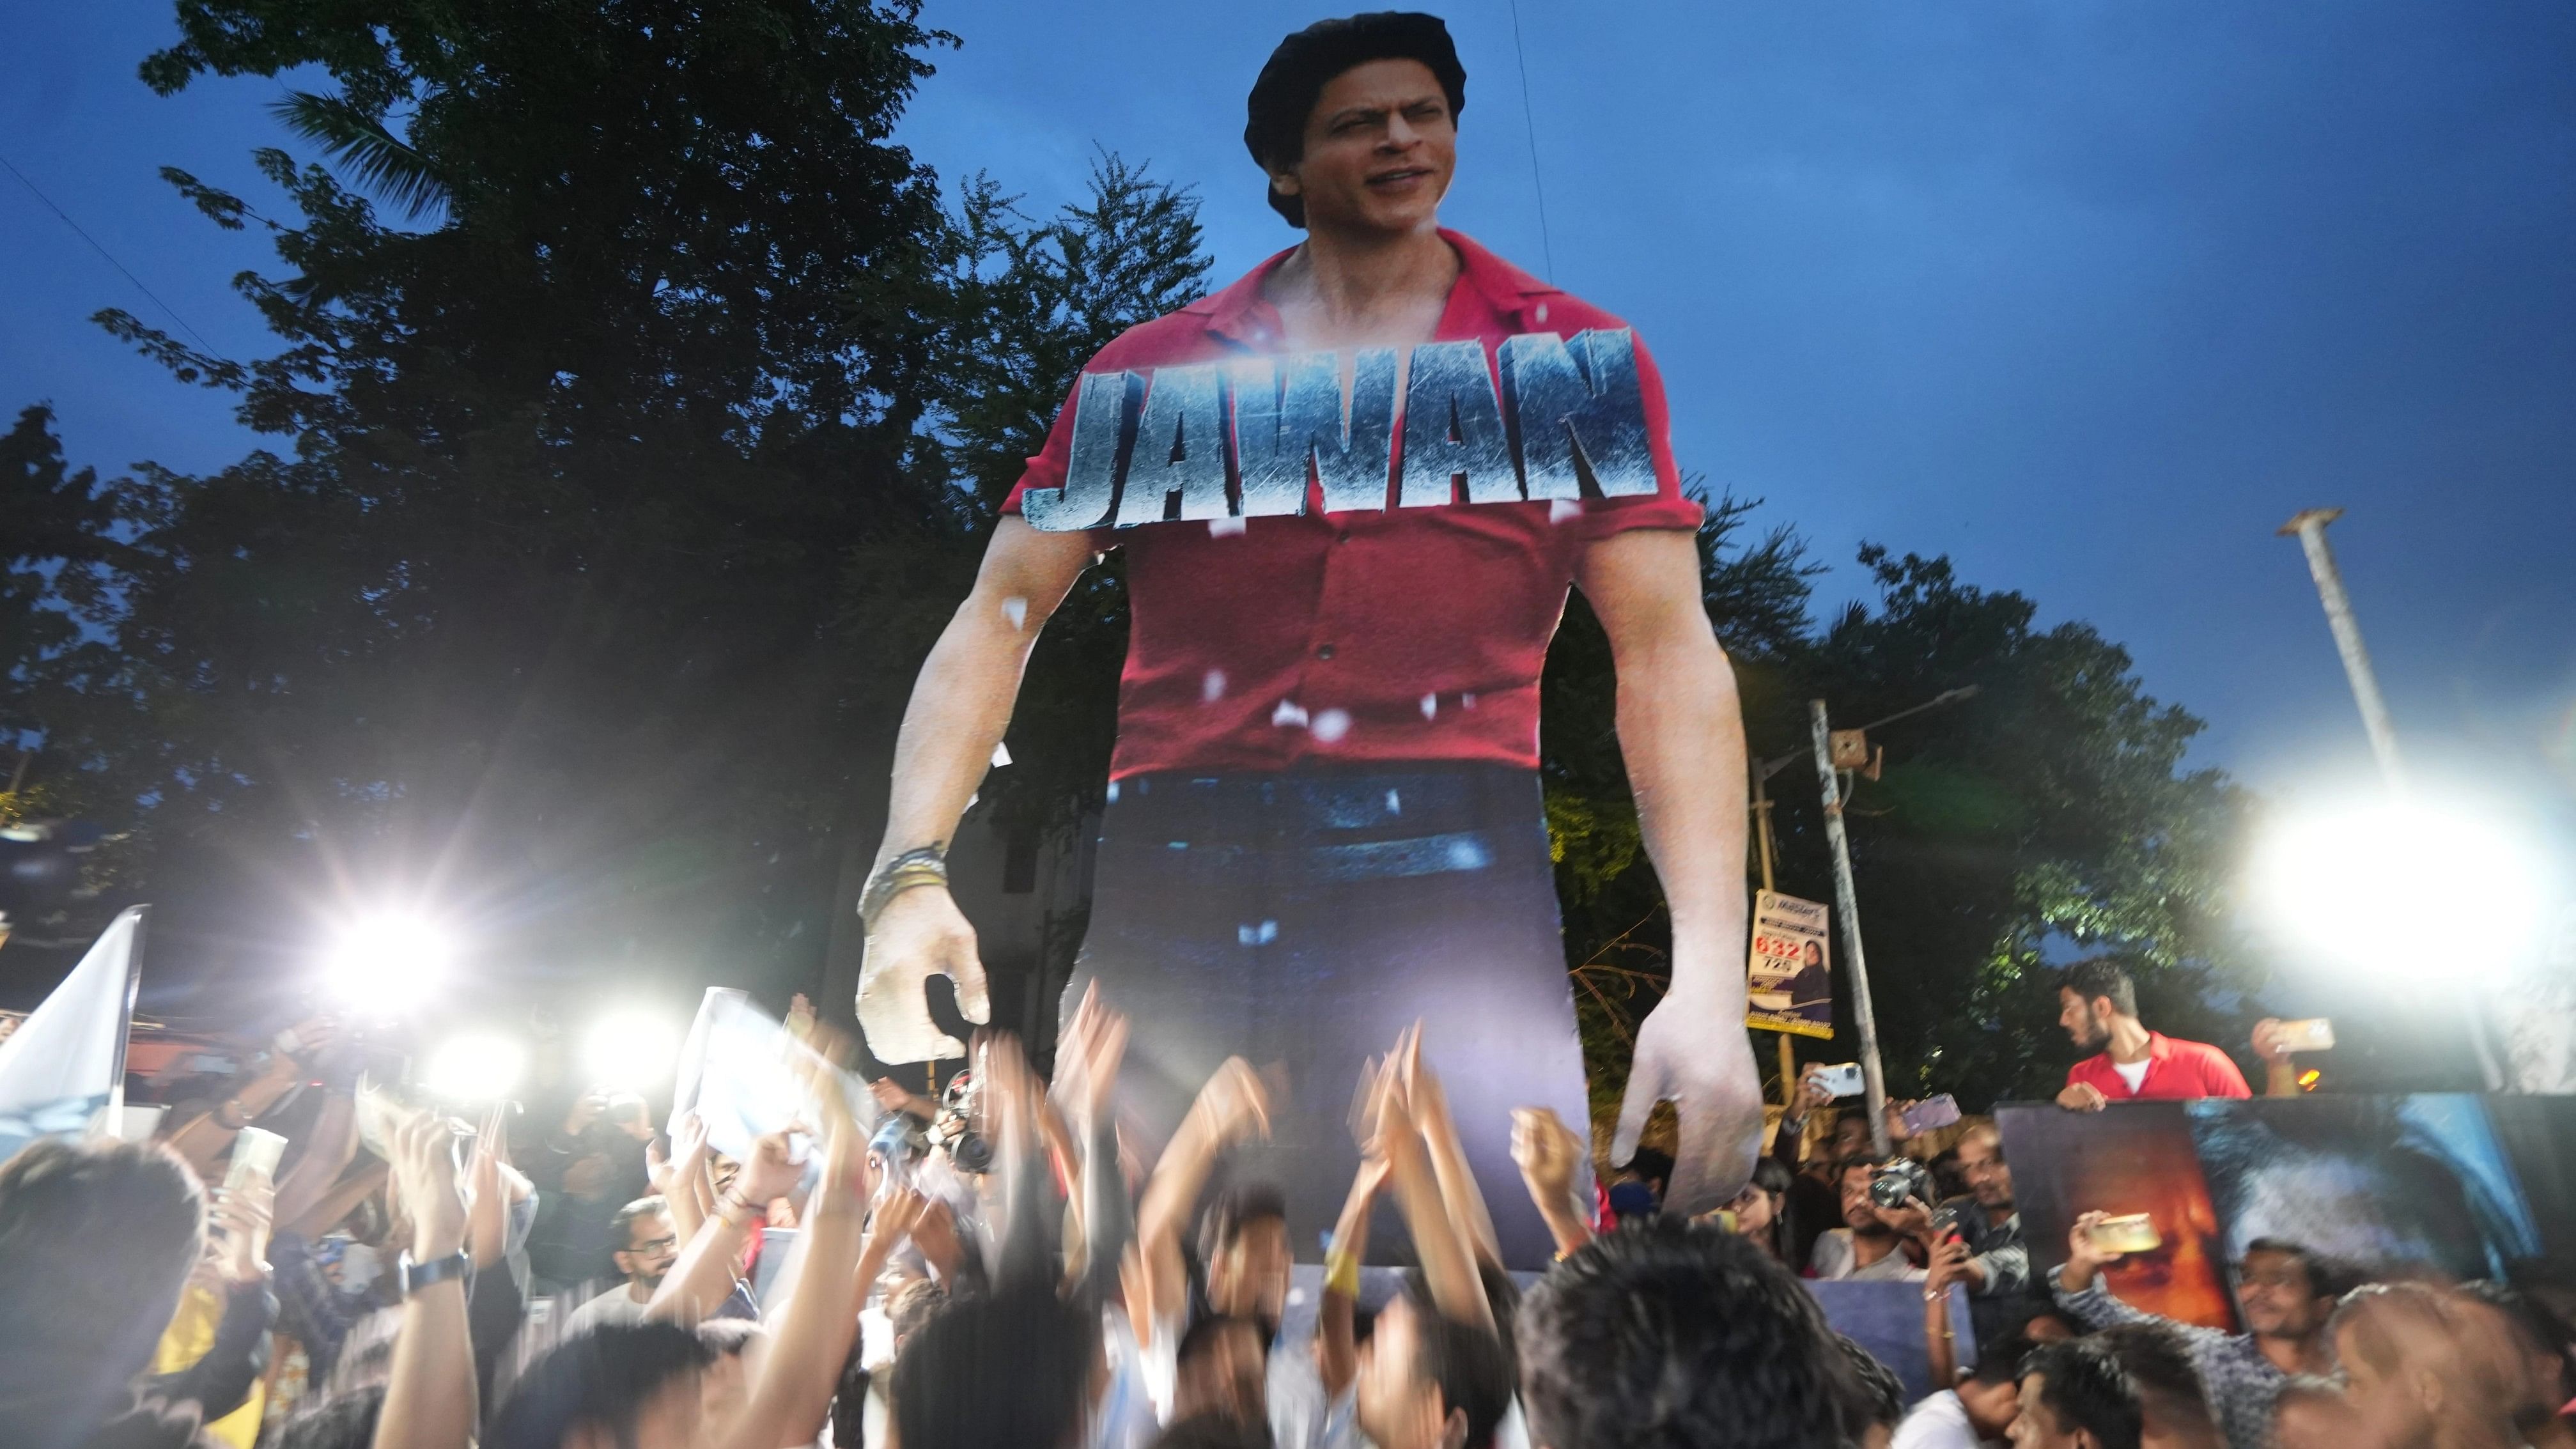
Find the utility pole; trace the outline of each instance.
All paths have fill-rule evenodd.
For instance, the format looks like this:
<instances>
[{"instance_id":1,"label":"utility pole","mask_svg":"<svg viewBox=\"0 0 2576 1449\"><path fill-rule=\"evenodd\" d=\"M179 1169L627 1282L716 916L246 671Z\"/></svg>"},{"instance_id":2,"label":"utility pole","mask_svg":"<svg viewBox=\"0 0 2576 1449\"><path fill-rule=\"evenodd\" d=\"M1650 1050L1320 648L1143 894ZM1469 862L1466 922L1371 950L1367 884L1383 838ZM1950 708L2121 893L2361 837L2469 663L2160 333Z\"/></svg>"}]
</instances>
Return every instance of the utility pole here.
<instances>
[{"instance_id":1,"label":"utility pole","mask_svg":"<svg viewBox=\"0 0 2576 1449\"><path fill-rule=\"evenodd\" d=\"M1752 778L1753 800L1764 892L1775 892L1773 830L1771 818L1772 803L1767 796L1767 779L1796 760L1796 755L1786 755L1770 761L1753 760L1749 772ZM1776 1032L1782 1106L1786 1108L1794 1107L1797 1083L1795 1054L1790 1032Z\"/></svg>"},{"instance_id":2,"label":"utility pole","mask_svg":"<svg viewBox=\"0 0 2576 1449\"><path fill-rule=\"evenodd\" d=\"M2393 802L2404 802L2409 794L2409 784L2396 741L2393 725L2337 564L2325 535L2325 528L2344 514L2340 508L2302 510L2276 531L2282 536L2296 536L2301 544L2375 756ZM2492 1042L2483 1002L2472 996L2463 1002L2470 1037L2489 1091L2503 1092L2506 1078Z\"/></svg>"},{"instance_id":3,"label":"utility pole","mask_svg":"<svg viewBox=\"0 0 2576 1449\"><path fill-rule=\"evenodd\" d=\"M1856 888L1849 856L1840 789L1831 751L1831 730L1825 701L1810 700L1812 750L1820 781L1824 823L1830 851L1855 1021L1860 1038L1867 1115L1875 1157L1886 1158L1891 1146L1885 1118L1886 1094L1857 907Z\"/></svg>"}]
</instances>

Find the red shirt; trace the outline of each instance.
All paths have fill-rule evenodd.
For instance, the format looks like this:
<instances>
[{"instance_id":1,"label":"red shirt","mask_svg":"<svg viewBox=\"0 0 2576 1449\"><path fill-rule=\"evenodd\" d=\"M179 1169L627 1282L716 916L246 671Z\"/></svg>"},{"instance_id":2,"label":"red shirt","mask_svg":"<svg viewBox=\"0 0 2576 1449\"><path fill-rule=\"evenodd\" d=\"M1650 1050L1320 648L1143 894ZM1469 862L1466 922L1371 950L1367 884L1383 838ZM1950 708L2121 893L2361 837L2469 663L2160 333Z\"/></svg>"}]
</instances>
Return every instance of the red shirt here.
<instances>
[{"instance_id":1,"label":"red shirt","mask_svg":"<svg viewBox=\"0 0 2576 1449\"><path fill-rule=\"evenodd\" d=\"M2249 1086L2233 1059L2211 1044L2172 1038L2150 1031L2147 1071L2133 1094L2106 1051L2076 1063L2068 1071L2067 1084L2088 1083L2112 1100L2182 1100L2200 1098L2251 1098Z\"/></svg>"},{"instance_id":2,"label":"red shirt","mask_svg":"<svg viewBox=\"0 0 2576 1449\"><path fill-rule=\"evenodd\" d=\"M1311 480L1307 513L1210 522L1173 521L1091 532L1096 548L1124 548L1132 615L1112 778L1172 769L1273 773L1302 762L1481 761L1536 769L1539 677L1582 546L1632 527L1695 529L1703 510L1680 492L1660 374L1641 343L1635 357L1658 493L1564 503L1533 501L1324 513ZM1139 370L1282 352L1283 325L1260 289L1284 251L1221 292L1122 334L1087 365L1091 371ZM1480 340L1491 371L1496 347L1515 332L1622 328L1620 319L1524 274L1460 234L1442 231L1463 262L1434 340ZM1022 491L1064 484L1075 410L1070 399L1003 509L1017 513Z\"/></svg>"}]
</instances>

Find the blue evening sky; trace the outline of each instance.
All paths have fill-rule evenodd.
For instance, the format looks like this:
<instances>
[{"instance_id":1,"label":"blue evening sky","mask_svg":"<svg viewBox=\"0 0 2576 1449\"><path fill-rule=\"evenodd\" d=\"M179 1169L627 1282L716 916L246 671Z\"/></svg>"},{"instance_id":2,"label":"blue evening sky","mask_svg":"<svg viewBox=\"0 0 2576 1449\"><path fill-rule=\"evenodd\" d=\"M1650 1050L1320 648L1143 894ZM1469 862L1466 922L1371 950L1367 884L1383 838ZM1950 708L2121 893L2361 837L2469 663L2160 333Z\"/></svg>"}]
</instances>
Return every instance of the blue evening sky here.
<instances>
[{"instance_id":1,"label":"blue evening sky","mask_svg":"<svg viewBox=\"0 0 2576 1449\"><path fill-rule=\"evenodd\" d=\"M2302 506L2350 508L2333 534L2409 749L2426 773L2470 773L2529 805L2567 810L2576 762L2576 9L2555 1L2294 4L2154 3L1521 4L1527 108L1505 0L1458 0L1444 7L1471 77L1449 223L1634 321L1661 357L1684 467L1767 504L1827 561L1826 608L1863 590L1850 553L1862 540L1952 557L1968 581L2031 594L2046 620L2085 619L2130 648L2150 689L2211 722L2196 755L2268 788L2311 793L2367 764L2361 732L2296 545L2272 531ZM932 4L925 18L963 37L911 111L904 138L947 179L985 168L1037 209L1077 195L1097 145L1198 188L1221 278L1290 242L1239 142L1244 90L1277 36L1329 10L1251 3L1034 4ZM245 153L285 139L266 114L276 82L208 82L163 101L134 79L135 62L175 33L167 0L18 7L0 50L0 151L219 350L249 356L268 340L228 277L274 261L257 235L217 232L155 178L166 163L269 201ZM50 398L74 458L113 471L147 458L189 471L216 468L249 446L222 396L181 388L84 320L103 305L169 319L11 176L0 174L0 408Z\"/></svg>"}]
</instances>

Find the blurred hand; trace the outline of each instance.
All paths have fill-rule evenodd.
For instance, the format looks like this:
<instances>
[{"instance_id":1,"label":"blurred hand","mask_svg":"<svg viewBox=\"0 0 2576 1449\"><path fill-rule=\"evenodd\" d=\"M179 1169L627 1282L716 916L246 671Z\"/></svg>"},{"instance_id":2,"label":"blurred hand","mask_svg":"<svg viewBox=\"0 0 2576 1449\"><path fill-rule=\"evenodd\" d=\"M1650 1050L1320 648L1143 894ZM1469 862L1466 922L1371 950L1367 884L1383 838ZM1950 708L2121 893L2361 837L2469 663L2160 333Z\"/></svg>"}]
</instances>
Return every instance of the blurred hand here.
<instances>
[{"instance_id":1,"label":"blurred hand","mask_svg":"<svg viewBox=\"0 0 2576 1449\"><path fill-rule=\"evenodd\" d=\"M225 1191L211 1216L221 1244L218 1260L222 1277L235 1284L265 1280L270 1270L264 1256L273 1224L274 1187L267 1173L251 1173Z\"/></svg>"},{"instance_id":2,"label":"blurred hand","mask_svg":"<svg viewBox=\"0 0 2576 1449\"><path fill-rule=\"evenodd\" d=\"M1898 1100L1890 1099L1883 1104L1883 1114L1890 1142L1902 1142L1911 1139L1915 1134L1902 1115L1918 1104L1914 1099Z\"/></svg>"},{"instance_id":3,"label":"blurred hand","mask_svg":"<svg viewBox=\"0 0 2576 1449\"><path fill-rule=\"evenodd\" d=\"M708 1151L707 1126L700 1114L693 1110L682 1115L676 1125L671 1160L675 1169L684 1172L694 1172L703 1164Z\"/></svg>"},{"instance_id":4,"label":"blurred hand","mask_svg":"<svg viewBox=\"0 0 2576 1449\"><path fill-rule=\"evenodd\" d=\"M889 1113L908 1111L914 1095L889 1078L879 1078L869 1083L869 1091L881 1109Z\"/></svg>"},{"instance_id":5,"label":"blurred hand","mask_svg":"<svg viewBox=\"0 0 2576 1449\"><path fill-rule=\"evenodd\" d=\"M419 1112L401 1125L395 1136L395 1180L399 1198L414 1223L412 1255L416 1263L454 1255L463 1245L468 1212L457 1176L454 1133L445 1117Z\"/></svg>"},{"instance_id":6,"label":"blurred hand","mask_svg":"<svg viewBox=\"0 0 2576 1449\"><path fill-rule=\"evenodd\" d=\"M1231 1144L1254 1136L1267 1137L1270 1131L1268 1094L1258 1075L1241 1057L1229 1057L1203 1087L1192 1109L1217 1145Z\"/></svg>"},{"instance_id":7,"label":"blurred hand","mask_svg":"<svg viewBox=\"0 0 2576 1449\"><path fill-rule=\"evenodd\" d=\"M1928 1242L1931 1236L1931 1215L1929 1210L1918 1201L1910 1200L1899 1208L1873 1207L1874 1211L1882 1223L1899 1234Z\"/></svg>"},{"instance_id":8,"label":"blurred hand","mask_svg":"<svg viewBox=\"0 0 2576 1449\"><path fill-rule=\"evenodd\" d=\"M304 1066L318 1061L327 1051L337 1035L337 1022L327 1015L318 1015L295 1023L281 1038L291 1033L294 1043L293 1051L281 1050L271 1064L271 1070L282 1075L294 1075L300 1073Z\"/></svg>"},{"instance_id":9,"label":"blurred hand","mask_svg":"<svg viewBox=\"0 0 2576 1449\"><path fill-rule=\"evenodd\" d=\"M789 1133L783 1131L766 1134L759 1138L737 1172L732 1190L737 1199L756 1205L764 1205L792 1191L802 1176L802 1166L793 1159Z\"/></svg>"},{"instance_id":10,"label":"blurred hand","mask_svg":"<svg viewBox=\"0 0 2576 1449\"><path fill-rule=\"evenodd\" d=\"M1795 1118L1801 1119L1836 1100L1833 1092L1823 1079L1826 1064L1816 1063L1808 1066L1800 1077L1791 1114Z\"/></svg>"},{"instance_id":11,"label":"blurred hand","mask_svg":"<svg viewBox=\"0 0 2576 1449\"><path fill-rule=\"evenodd\" d=\"M924 884L904 891L888 901L868 935L856 1010L872 1055L890 1064L962 1057L965 1045L940 1031L929 1016L926 991L928 977L947 975L955 986L959 1010L969 1023L984 1024L990 1016L987 982L973 930L945 887Z\"/></svg>"},{"instance_id":12,"label":"blurred hand","mask_svg":"<svg viewBox=\"0 0 2576 1449\"><path fill-rule=\"evenodd\" d=\"M786 1030L800 1041L809 1039L813 1032L817 1018L813 1004L807 996L800 992L792 995L790 1007L783 1024Z\"/></svg>"},{"instance_id":13,"label":"blurred hand","mask_svg":"<svg viewBox=\"0 0 2576 1449\"><path fill-rule=\"evenodd\" d=\"M2056 1097L2057 1105L2069 1111L2096 1112L2104 1110L2109 1104L2109 1099L2097 1088L2088 1083L2074 1082L2067 1085Z\"/></svg>"},{"instance_id":14,"label":"blurred hand","mask_svg":"<svg viewBox=\"0 0 2576 1449\"><path fill-rule=\"evenodd\" d=\"M957 1235L954 1214L945 1201L933 1199L927 1202L910 1229L912 1241L920 1248L926 1261L936 1268L943 1282L954 1284L963 1264L963 1251Z\"/></svg>"},{"instance_id":15,"label":"blurred hand","mask_svg":"<svg viewBox=\"0 0 2576 1449\"><path fill-rule=\"evenodd\" d=\"M1664 1200L1664 1211L1691 1217L1729 1202L1751 1177L1765 1126L1760 1084L1744 1022L1740 935L1730 990L1676 988L1655 1007L1640 1027L1610 1155L1613 1165L1630 1161L1657 1102L1672 1101L1678 1118L1675 1166ZM1725 973L1687 969L1677 945L1674 981L1719 981Z\"/></svg>"},{"instance_id":16,"label":"blurred hand","mask_svg":"<svg viewBox=\"0 0 2576 1449\"><path fill-rule=\"evenodd\" d=\"M1087 986L1058 1051L1055 1091L1073 1115L1085 1125L1096 1123L1105 1110L1123 1060L1128 1033L1128 1019L1102 1002L1096 981Z\"/></svg>"},{"instance_id":17,"label":"blurred hand","mask_svg":"<svg viewBox=\"0 0 2576 1449\"><path fill-rule=\"evenodd\" d=\"M1947 1235L1930 1246L1924 1290L1927 1296L1942 1293L1952 1283L1960 1280L1970 1255L1966 1243L1955 1235Z\"/></svg>"},{"instance_id":18,"label":"blurred hand","mask_svg":"<svg viewBox=\"0 0 2576 1449\"><path fill-rule=\"evenodd\" d=\"M1582 1152L1581 1142L1551 1108L1522 1108L1512 1111L1511 1155L1532 1197L1544 1211L1570 1202Z\"/></svg>"},{"instance_id":19,"label":"blurred hand","mask_svg":"<svg viewBox=\"0 0 2576 1449\"><path fill-rule=\"evenodd\" d=\"M2284 1039L2281 1029L2282 1024L2277 1018L2265 1018L2254 1025L2251 1044L2256 1056L2268 1063L2285 1063L2291 1061L2292 1051Z\"/></svg>"},{"instance_id":20,"label":"blurred hand","mask_svg":"<svg viewBox=\"0 0 2576 1449\"><path fill-rule=\"evenodd\" d=\"M2068 1257L2064 1272L2065 1280L2089 1280L2102 1266L2119 1260L2125 1254L2104 1248L2093 1240L2092 1230L2108 1216L2099 1210L2080 1214L2075 1220L2069 1232ZM2080 1281L2070 1281L2070 1287L2080 1287Z\"/></svg>"},{"instance_id":21,"label":"blurred hand","mask_svg":"<svg viewBox=\"0 0 2576 1449\"><path fill-rule=\"evenodd\" d=\"M594 1089L584 1093L573 1103L564 1120L562 1130L565 1136L579 1136L600 1118L607 1105L607 1094Z\"/></svg>"},{"instance_id":22,"label":"blurred hand","mask_svg":"<svg viewBox=\"0 0 2576 1449\"><path fill-rule=\"evenodd\" d=\"M882 1237L888 1244L899 1244L914 1233L929 1209L929 1200L911 1186L897 1186L879 1199L870 1227L871 1237Z\"/></svg>"}]
</instances>

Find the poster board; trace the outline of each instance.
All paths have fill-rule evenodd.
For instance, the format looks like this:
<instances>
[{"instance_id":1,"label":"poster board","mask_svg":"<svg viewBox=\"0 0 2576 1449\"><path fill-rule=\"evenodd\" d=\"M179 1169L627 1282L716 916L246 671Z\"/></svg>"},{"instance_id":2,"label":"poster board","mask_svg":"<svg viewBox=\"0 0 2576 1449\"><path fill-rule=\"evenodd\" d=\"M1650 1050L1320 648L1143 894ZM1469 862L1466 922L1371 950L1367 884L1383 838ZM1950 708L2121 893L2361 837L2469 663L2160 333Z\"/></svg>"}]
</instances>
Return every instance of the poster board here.
<instances>
[{"instance_id":1,"label":"poster board","mask_svg":"<svg viewBox=\"0 0 2576 1449\"><path fill-rule=\"evenodd\" d=\"M1764 889L1756 893L1748 953L1748 1027L1817 1038L1833 1037L1831 975L1828 906Z\"/></svg>"}]
</instances>

